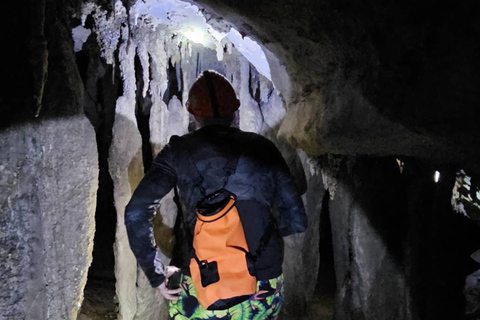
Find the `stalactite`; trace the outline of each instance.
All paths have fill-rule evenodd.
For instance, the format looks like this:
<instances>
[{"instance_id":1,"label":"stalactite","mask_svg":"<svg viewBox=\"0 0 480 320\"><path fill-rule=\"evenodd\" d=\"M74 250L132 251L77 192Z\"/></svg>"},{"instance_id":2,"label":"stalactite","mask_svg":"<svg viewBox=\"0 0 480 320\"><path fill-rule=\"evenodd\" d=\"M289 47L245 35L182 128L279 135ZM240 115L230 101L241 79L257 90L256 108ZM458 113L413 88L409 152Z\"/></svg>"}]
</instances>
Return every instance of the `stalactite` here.
<instances>
[{"instance_id":1,"label":"stalactite","mask_svg":"<svg viewBox=\"0 0 480 320\"><path fill-rule=\"evenodd\" d=\"M114 14L109 15L107 11L101 9L101 7L92 2L87 3L82 9L81 21L84 26L86 19L89 15L93 15L95 22L95 31L97 35L97 40L101 49L101 54L108 64L113 64L115 60L114 53L118 46L121 35L122 23L125 23L127 15L126 10L120 1L115 3L114 10Z\"/></svg>"},{"instance_id":2,"label":"stalactite","mask_svg":"<svg viewBox=\"0 0 480 320\"><path fill-rule=\"evenodd\" d=\"M183 80L183 73L181 65L182 65L181 61L178 61L176 64L175 62L176 74L178 86L178 91L182 94L178 97L182 103L183 101L183 91L185 90Z\"/></svg>"},{"instance_id":3,"label":"stalactite","mask_svg":"<svg viewBox=\"0 0 480 320\"><path fill-rule=\"evenodd\" d=\"M143 80L143 84L142 97L145 98L149 89L150 79L150 72L149 55L147 47L147 43L143 41L139 41L138 44L137 50L137 54L140 60L142 68Z\"/></svg>"},{"instance_id":4,"label":"stalactite","mask_svg":"<svg viewBox=\"0 0 480 320\"><path fill-rule=\"evenodd\" d=\"M250 94L249 84L250 72L250 66L249 61L242 57L239 57L240 65L240 74L237 73L239 77L236 79L237 85L237 90L242 106L239 110L240 116L240 129L244 131L248 131L258 133L260 132L263 124L263 119L258 103L254 100Z\"/></svg>"},{"instance_id":5,"label":"stalactite","mask_svg":"<svg viewBox=\"0 0 480 320\"><path fill-rule=\"evenodd\" d=\"M166 123L166 117L167 107L163 99L163 94L167 88L167 72L168 60L163 39L166 37L164 31L157 30L155 35L152 35L147 49L151 58L151 69L150 92L152 99L152 108L150 120L151 144L155 155L161 150L167 141L163 129Z\"/></svg>"}]
</instances>

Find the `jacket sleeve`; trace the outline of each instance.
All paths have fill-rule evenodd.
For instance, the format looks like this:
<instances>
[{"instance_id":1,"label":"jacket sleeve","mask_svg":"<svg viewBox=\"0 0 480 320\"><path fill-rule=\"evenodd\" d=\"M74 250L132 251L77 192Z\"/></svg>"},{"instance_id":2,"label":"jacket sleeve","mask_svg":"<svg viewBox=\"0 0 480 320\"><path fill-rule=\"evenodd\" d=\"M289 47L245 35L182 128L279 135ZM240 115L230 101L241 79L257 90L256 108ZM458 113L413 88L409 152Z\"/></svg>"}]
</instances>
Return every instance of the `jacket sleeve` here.
<instances>
[{"instance_id":1,"label":"jacket sleeve","mask_svg":"<svg viewBox=\"0 0 480 320\"><path fill-rule=\"evenodd\" d=\"M173 162L170 146L168 144L158 155L154 161L151 168L139 184L125 210L125 223L129 240L130 246L140 266L149 280L150 284L154 287L158 286L163 282L165 278L162 271L165 269L159 260L155 261L156 255L156 249L151 221L154 215L155 208L163 197L173 188L177 181L177 177ZM158 273L155 271L157 264L157 269Z\"/></svg>"},{"instance_id":2,"label":"jacket sleeve","mask_svg":"<svg viewBox=\"0 0 480 320\"><path fill-rule=\"evenodd\" d=\"M279 214L278 223L278 227L279 231L282 236L287 236L292 234L304 232L308 226L307 218L303 202L297 189L289 169L283 157L276 147L274 147L275 160L276 196L276 200L278 207Z\"/></svg>"}]
</instances>

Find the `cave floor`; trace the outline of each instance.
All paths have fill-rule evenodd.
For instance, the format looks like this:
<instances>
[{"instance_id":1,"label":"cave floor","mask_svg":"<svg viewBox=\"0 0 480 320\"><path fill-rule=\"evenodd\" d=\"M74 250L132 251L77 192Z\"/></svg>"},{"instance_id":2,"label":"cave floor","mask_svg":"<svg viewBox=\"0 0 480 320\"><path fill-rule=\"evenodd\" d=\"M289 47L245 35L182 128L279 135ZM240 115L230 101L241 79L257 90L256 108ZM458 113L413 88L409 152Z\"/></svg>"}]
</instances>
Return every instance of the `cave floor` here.
<instances>
[{"instance_id":1,"label":"cave floor","mask_svg":"<svg viewBox=\"0 0 480 320\"><path fill-rule=\"evenodd\" d=\"M305 320L309 319L324 320L332 320L334 315L334 299L330 296L324 295L322 296L318 296L313 299L310 304L307 314L304 318Z\"/></svg>"},{"instance_id":2,"label":"cave floor","mask_svg":"<svg viewBox=\"0 0 480 320\"><path fill-rule=\"evenodd\" d=\"M84 301L80 310L79 315L77 320L98 320L117 319L118 306L115 302L115 282L111 280L95 279L89 279L86 288L85 287Z\"/></svg>"}]
</instances>

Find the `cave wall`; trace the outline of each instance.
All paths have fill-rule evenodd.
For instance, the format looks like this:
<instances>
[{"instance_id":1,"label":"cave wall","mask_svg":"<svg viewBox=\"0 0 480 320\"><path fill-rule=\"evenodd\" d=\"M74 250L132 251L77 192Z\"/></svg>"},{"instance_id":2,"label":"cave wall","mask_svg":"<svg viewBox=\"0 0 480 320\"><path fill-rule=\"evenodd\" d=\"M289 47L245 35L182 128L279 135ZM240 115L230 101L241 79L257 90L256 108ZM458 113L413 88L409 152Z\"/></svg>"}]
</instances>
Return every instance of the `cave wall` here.
<instances>
[{"instance_id":1,"label":"cave wall","mask_svg":"<svg viewBox=\"0 0 480 320\"><path fill-rule=\"evenodd\" d=\"M465 310L465 299L463 291L466 276L479 267L469 257L480 244L478 229L466 218L453 212L450 201L455 171L450 168L442 168L442 179L436 184L432 177L434 170L431 164L413 159L406 159L401 170L394 157L354 157L325 158L321 159L322 166L332 182L329 187L332 196L329 202L329 209L332 225L337 285L335 308L335 319L463 319Z\"/></svg>"},{"instance_id":2,"label":"cave wall","mask_svg":"<svg viewBox=\"0 0 480 320\"><path fill-rule=\"evenodd\" d=\"M75 318L81 304L93 245L94 219L98 172L95 142L93 130L88 120L83 117L73 117L56 121L44 121L40 123L24 125L4 131L1 135L3 143L1 157L2 186L1 197L1 215L0 224L2 233L1 262L2 297L0 310L4 319L60 319ZM64 135L68 131L72 136Z\"/></svg>"},{"instance_id":3,"label":"cave wall","mask_svg":"<svg viewBox=\"0 0 480 320\"><path fill-rule=\"evenodd\" d=\"M332 199L329 206L332 224L336 277L337 275L336 319L407 319L405 314L407 301L405 293L406 281L402 266L402 246L405 229L402 225L405 212L404 207L405 203L398 185L401 178L398 167L393 159L384 161L380 159L351 159L342 161L337 168L330 168L335 174L336 185L332 190Z\"/></svg>"},{"instance_id":4,"label":"cave wall","mask_svg":"<svg viewBox=\"0 0 480 320\"><path fill-rule=\"evenodd\" d=\"M71 3L51 1L32 1L23 4L11 3L8 8L12 13L8 18L2 20L2 29L7 31L5 40L11 50L4 50L8 57L2 65L1 106L0 189L1 279L0 318L5 319L66 319L75 318L81 305L93 243L95 203L98 184L98 163L94 129L83 113L83 89L72 49L70 17L76 6Z\"/></svg>"}]
</instances>

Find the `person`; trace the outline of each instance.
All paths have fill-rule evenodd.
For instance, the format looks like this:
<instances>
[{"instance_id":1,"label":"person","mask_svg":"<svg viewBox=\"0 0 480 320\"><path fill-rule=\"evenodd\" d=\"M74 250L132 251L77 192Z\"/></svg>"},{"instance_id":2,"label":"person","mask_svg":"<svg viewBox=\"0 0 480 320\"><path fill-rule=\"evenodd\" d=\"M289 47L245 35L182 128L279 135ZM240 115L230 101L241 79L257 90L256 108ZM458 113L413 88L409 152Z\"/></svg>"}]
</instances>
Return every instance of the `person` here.
<instances>
[{"instance_id":1,"label":"person","mask_svg":"<svg viewBox=\"0 0 480 320\"><path fill-rule=\"evenodd\" d=\"M283 300L282 292L283 278L282 268L283 256L283 236L304 232L307 226L307 220L303 204L287 165L277 148L270 140L258 134L242 131L233 126L240 103L230 82L216 71L205 71L196 79L189 92L187 109L195 118L198 129L181 137L172 138L156 157L152 166L136 189L126 209L125 221L131 248L152 286L157 288L169 302L169 319L277 319ZM251 250L264 246L254 264L257 290L249 299L224 310L205 310L198 301L192 279L188 273L189 253L181 243L191 246L191 239L185 234L192 233L196 219L196 205L203 198L192 172L192 161L208 186L220 186L225 183L224 187L235 195L237 207L248 245ZM177 266L164 266L159 261L151 234L151 219L160 200L174 188L178 188L178 194L186 213L179 212L177 219L184 217L184 228L176 228L176 241L172 261ZM183 275L179 289L168 289L168 280L179 268ZM224 168L232 155L237 155L238 159L233 172L226 181ZM263 241L271 220L274 224L267 241ZM184 142L178 143L179 138Z\"/></svg>"}]
</instances>

